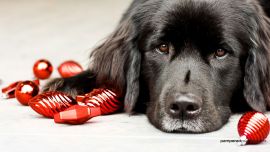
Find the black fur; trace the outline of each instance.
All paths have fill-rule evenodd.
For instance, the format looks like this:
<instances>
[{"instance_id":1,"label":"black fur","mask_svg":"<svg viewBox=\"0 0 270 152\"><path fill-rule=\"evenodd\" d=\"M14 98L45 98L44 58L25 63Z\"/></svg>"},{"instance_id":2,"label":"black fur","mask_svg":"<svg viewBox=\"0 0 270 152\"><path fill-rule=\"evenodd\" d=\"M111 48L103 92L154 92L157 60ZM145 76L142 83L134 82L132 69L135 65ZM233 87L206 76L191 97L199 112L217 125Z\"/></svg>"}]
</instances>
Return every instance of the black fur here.
<instances>
[{"instance_id":1,"label":"black fur","mask_svg":"<svg viewBox=\"0 0 270 152\"><path fill-rule=\"evenodd\" d=\"M264 9L265 13L269 16L270 16L270 1L268 0L259 0L261 5Z\"/></svg>"},{"instance_id":2,"label":"black fur","mask_svg":"<svg viewBox=\"0 0 270 152\"><path fill-rule=\"evenodd\" d=\"M251 109L264 112L270 105L270 83L269 78L270 24L269 19L266 15L269 11L270 5L268 1L248 0L207 0L203 1L193 0L172 0L168 1L158 0L135 0L124 15L115 31L99 46L91 54L91 63L88 70L74 77L64 79L60 78L51 81L45 86L44 91L53 90L59 90L74 95L88 93L94 88L109 88L116 92L125 103L125 111L129 113L138 112L145 112L153 125L166 132L190 132L197 133L214 131L223 126L227 121L232 110L237 111ZM178 94L191 94L202 100L202 109L199 116L190 118L184 115L178 118L169 117L167 109ZM162 54L157 50L162 43L169 44L170 50L168 54ZM224 58L216 58L213 53L220 48L228 52Z\"/></svg>"}]
</instances>

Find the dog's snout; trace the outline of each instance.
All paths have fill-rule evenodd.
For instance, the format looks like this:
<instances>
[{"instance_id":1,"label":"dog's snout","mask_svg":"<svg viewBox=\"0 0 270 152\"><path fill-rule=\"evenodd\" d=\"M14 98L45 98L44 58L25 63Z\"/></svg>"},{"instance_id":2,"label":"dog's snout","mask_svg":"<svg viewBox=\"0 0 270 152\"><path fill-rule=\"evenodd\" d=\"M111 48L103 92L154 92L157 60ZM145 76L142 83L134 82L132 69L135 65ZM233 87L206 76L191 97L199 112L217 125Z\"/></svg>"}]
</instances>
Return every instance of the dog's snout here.
<instances>
[{"instance_id":1,"label":"dog's snout","mask_svg":"<svg viewBox=\"0 0 270 152\"><path fill-rule=\"evenodd\" d=\"M182 119L183 118L191 118L195 117L200 114L202 106L202 100L198 97L192 94L187 94L189 95L180 95L175 98L173 102L172 100L168 107L168 113L169 113L171 117L176 118Z\"/></svg>"}]
</instances>

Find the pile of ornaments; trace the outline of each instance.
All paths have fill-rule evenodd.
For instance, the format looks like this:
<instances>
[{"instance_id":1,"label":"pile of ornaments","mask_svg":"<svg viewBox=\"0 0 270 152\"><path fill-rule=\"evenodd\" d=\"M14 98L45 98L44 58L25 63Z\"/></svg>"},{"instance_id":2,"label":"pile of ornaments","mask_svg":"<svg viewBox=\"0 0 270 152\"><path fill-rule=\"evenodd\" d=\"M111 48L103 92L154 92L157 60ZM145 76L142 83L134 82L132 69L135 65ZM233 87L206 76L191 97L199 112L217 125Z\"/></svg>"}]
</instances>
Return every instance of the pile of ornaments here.
<instances>
[{"instance_id":1,"label":"pile of ornaments","mask_svg":"<svg viewBox=\"0 0 270 152\"><path fill-rule=\"evenodd\" d=\"M53 71L53 66L48 60L44 59L40 59L34 64L33 68L33 72L36 78L31 81L18 81L13 83L6 87L2 88L2 97L6 99L15 98L23 105L27 106L29 105L34 111L43 116L49 118L53 118L56 123L77 124L82 124L86 122L90 119L97 116L115 113L123 108L123 103L118 100L115 93L107 89L95 89L89 93L82 95L78 95L75 99L68 95L62 92L56 91L52 91L46 92L39 94L40 90L39 88L40 80L44 80L49 78ZM66 61L60 65L57 69L62 78L66 78L74 76L84 71L81 65L75 61L69 60L71 61Z\"/></svg>"}]
</instances>

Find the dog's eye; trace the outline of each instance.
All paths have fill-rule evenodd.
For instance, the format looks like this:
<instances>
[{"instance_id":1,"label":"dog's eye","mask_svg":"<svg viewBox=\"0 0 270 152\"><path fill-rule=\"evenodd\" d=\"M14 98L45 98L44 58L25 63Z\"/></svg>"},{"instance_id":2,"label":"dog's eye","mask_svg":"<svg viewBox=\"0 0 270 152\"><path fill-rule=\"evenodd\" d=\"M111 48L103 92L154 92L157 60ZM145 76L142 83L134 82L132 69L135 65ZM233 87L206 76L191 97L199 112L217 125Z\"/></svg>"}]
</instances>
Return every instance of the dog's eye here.
<instances>
[{"instance_id":1,"label":"dog's eye","mask_svg":"<svg viewBox=\"0 0 270 152\"><path fill-rule=\"evenodd\" d=\"M219 58L223 58L226 57L227 53L227 51L223 49L219 49L215 51L215 57Z\"/></svg>"},{"instance_id":2,"label":"dog's eye","mask_svg":"<svg viewBox=\"0 0 270 152\"><path fill-rule=\"evenodd\" d=\"M156 50L158 50L156 51L162 54L168 54L170 50L170 48L169 44L164 43L160 45L159 45Z\"/></svg>"}]
</instances>

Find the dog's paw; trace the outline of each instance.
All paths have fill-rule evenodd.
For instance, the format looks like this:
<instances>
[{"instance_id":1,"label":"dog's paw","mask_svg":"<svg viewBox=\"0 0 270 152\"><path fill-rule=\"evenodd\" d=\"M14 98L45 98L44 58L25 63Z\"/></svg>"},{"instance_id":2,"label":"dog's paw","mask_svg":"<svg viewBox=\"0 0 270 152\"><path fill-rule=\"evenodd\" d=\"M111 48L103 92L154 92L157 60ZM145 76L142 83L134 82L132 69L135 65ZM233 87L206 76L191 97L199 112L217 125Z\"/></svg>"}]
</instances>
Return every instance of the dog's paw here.
<instances>
[{"instance_id":1,"label":"dog's paw","mask_svg":"<svg viewBox=\"0 0 270 152\"><path fill-rule=\"evenodd\" d=\"M78 90L77 92L76 88L72 88L70 85L65 79L61 78L56 78L50 81L42 88L42 92L53 91L59 91L67 94L73 97L76 97L77 93L78 95Z\"/></svg>"}]
</instances>

